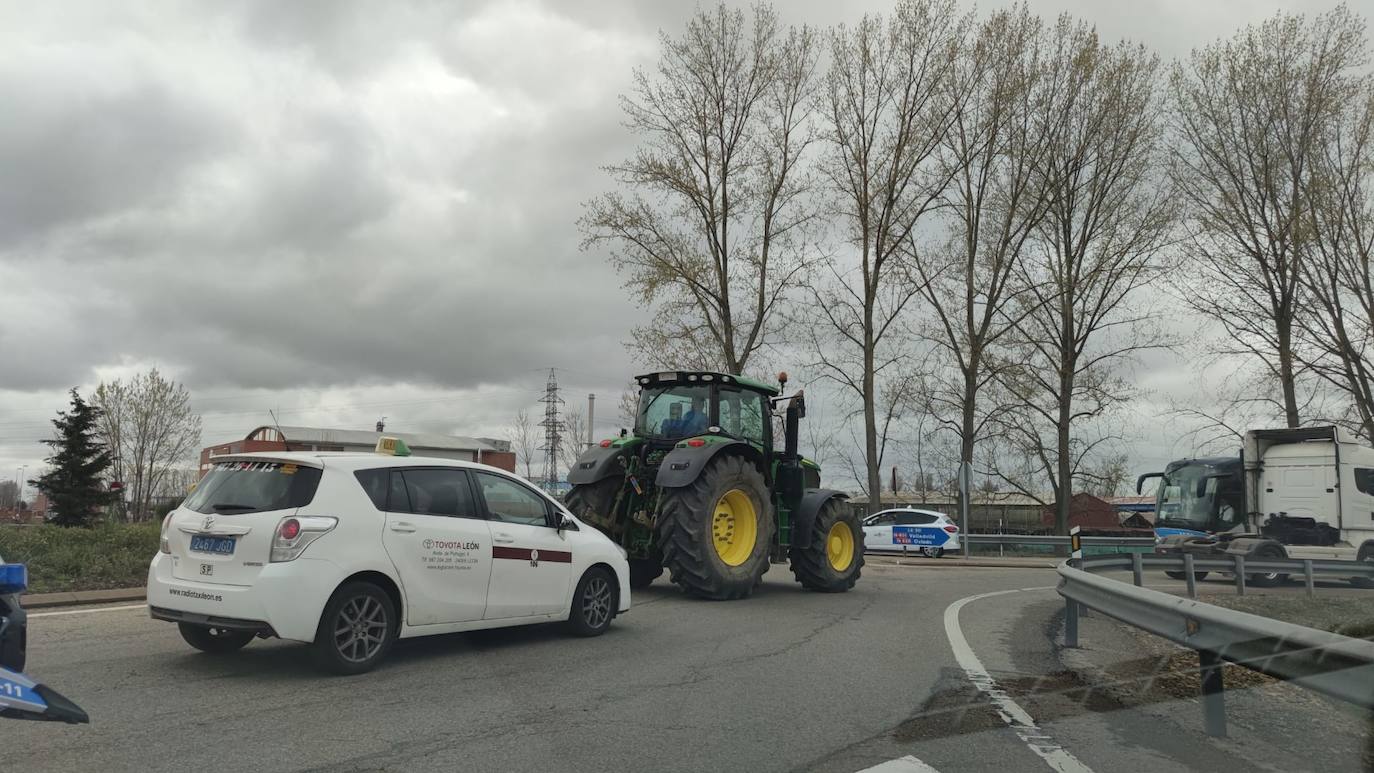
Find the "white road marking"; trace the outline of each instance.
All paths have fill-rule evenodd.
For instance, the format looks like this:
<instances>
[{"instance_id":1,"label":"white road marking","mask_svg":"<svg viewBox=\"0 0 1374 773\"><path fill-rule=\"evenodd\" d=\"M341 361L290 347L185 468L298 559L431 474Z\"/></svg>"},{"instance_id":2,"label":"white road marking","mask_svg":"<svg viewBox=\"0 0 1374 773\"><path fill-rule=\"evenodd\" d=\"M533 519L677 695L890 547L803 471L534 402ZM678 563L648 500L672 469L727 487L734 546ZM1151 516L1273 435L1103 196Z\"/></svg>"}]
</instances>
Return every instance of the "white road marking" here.
<instances>
[{"instance_id":1,"label":"white road marking","mask_svg":"<svg viewBox=\"0 0 1374 773\"><path fill-rule=\"evenodd\" d=\"M991 699L998 713L1033 753L1040 757L1053 769L1062 773L1092 773L1091 769L1057 744L1037 726L1033 718L1004 691L998 686L969 645L960 628L958 618L960 610L971 602L990 597L1026 591L1049 590L1056 586L1046 586L999 591L974 595L955 601L944 612L944 624L948 640L958 663L975 687Z\"/></svg>"},{"instance_id":2,"label":"white road marking","mask_svg":"<svg viewBox=\"0 0 1374 773\"><path fill-rule=\"evenodd\" d=\"M888 761L875 766L858 771L857 773L939 773L939 771L913 756L908 755L903 757Z\"/></svg>"},{"instance_id":3,"label":"white road marking","mask_svg":"<svg viewBox=\"0 0 1374 773\"><path fill-rule=\"evenodd\" d=\"M30 613L26 616L30 619L55 616L79 615L139 609L147 609L146 604L138 604L136 605L130 605L110 607L104 607L89 609L66 610L46 612Z\"/></svg>"}]
</instances>

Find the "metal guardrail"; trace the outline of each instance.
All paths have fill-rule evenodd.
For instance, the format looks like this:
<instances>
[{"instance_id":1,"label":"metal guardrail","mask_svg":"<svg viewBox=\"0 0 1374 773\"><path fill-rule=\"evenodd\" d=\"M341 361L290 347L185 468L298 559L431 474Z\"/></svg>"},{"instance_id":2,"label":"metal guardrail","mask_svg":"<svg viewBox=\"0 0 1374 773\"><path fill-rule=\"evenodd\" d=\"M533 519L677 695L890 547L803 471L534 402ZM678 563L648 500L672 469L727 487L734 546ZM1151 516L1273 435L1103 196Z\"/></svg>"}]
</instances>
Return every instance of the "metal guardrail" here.
<instances>
[{"instance_id":1,"label":"metal guardrail","mask_svg":"<svg viewBox=\"0 0 1374 773\"><path fill-rule=\"evenodd\" d=\"M1374 562L1281 559L1248 562L1183 556L1150 556L1130 555L1094 557L1067 561L1058 567L1060 594L1066 599L1065 646L1078 647L1079 605L1198 651L1206 732L1214 736L1226 736L1226 727L1222 662L1230 662L1368 709L1374 709L1374 643L1224 608L1142 587L1139 574L1145 566L1189 573L1204 570L1236 571L1242 582L1246 572L1305 573L1310 590L1312 576L1374 579ZM1136 581L1134 586L1093 573L1105 570L1132 570Z\"/></svg>"},{"instance_id":2,"label":"metal guardrail","mask_svg":"<svg viewBox=\"0 0 1374 773\"><path fill-rule=\"evenodd\" d=\"M1019 545L1052 546L1069 546L1071 537L1059 535L984 534L970 533L961 536L961 540L972 546L996 546ZM1152 536L1129 537L1121 536L1081 536L1081 543L1086 546L1139 547L1149 547L1155 545L1157 540Z\"/></svg>"}]
</instances>

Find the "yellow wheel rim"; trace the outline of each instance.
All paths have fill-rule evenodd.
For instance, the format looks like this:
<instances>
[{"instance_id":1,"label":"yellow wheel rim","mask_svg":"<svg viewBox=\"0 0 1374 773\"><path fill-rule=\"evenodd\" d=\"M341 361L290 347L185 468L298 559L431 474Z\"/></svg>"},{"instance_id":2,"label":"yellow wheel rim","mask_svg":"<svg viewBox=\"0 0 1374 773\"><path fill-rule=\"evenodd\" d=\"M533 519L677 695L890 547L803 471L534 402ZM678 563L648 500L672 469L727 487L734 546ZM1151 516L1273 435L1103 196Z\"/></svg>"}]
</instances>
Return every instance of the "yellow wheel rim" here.
<instances>
[{"instance_id":1,"label":"yellow wheel rim","mask_svg":"<svg viewBox=\"0 0 1374 773\"><path fill-rule=\"evenodd\" d=\"M838 572L842 572L848 569L853 562L855 551L855 540L852 530L846 522L838 521L831 526L826 539L826 554L831 568Z\"/></svg>"},{"instance_id":2,"label":"yellow wheel rim","mask_svg":"<svg viewBox=\"0 0 1374 773\"><path fill-rule=\"evenodd\" d=\"M752 500L746 493L738 489L730 489L718 500L713 511L712 522L712 541L718 557L728 566L739 566L748 560L753 553L757 537L757 512Z\"/></svg>"}]
</instances>

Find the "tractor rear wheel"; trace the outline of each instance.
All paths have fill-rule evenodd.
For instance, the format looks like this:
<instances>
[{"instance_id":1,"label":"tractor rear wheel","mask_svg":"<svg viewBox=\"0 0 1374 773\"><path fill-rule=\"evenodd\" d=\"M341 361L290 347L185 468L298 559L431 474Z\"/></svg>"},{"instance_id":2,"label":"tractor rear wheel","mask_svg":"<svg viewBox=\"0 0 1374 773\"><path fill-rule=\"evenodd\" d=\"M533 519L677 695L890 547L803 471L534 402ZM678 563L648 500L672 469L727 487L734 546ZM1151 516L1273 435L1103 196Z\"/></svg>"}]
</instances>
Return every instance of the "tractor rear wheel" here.
<instances>
[{"instance_id":1,"label":"tractor rear wheel","mask_svg":"<svg viewBox=\"0 0 1374 773\"><path fill-rule=\"evenodd\" d=\"M805 549L794 545L789 552L791 569L797 581L810 590L825 592L844 592L853 587L859 578L864 561L863 533L858 515L840 499L836 498L827 502L818 513L811 530L811 543Z\"/></svg>"},{"instance_id":2,"label":"tractor rear wheel","mask_svg":"<svg viewBox=\"0 0 1374 773\"><path fill-rule=\"evenodd\" d=\"M769 553L775 528L767 486L762 475L750 461L741 456L717 456L691 484L664 491L664 506L657 520L658 542L672 581L690 595L719 600L745 598L752 592L769 566Z\"/></svg>"},{"instance_id":3,"label":"tractor rear wheel","mask_svg":"<svg viewBox=\"0 0 1374 773\"><path fill-rule=\"evenodd\" d=\"M625 482L621 476L613 476L592 483L573 486L565 496L564 501L566 508L579 518L607 533L613 531L616 515L613 511L616 497Z\"/></svg>"}]
</instances>

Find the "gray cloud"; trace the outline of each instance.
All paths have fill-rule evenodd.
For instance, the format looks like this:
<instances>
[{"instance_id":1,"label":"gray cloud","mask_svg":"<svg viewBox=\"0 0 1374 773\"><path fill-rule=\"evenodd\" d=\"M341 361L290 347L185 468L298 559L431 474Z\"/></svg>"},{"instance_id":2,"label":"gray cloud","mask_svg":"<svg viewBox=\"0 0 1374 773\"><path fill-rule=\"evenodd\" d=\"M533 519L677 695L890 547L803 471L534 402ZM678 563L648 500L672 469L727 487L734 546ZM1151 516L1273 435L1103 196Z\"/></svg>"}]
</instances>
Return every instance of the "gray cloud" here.
<instances>
[{"instance_id":1,"label":"gray cloud","mask_svg":"<svg viewBox=\"0 0 1374 773\"><path fill-rule=\"evenodd\" d=\"M362 423L391 399L403 420L427 429L495 433L515 410L531 405L548 366L558 366L578 402L591 390L602 394L604 426L612 430L617 394L634 367L620 343L642 317L599 252L582 253L574 224L582 203L611 184L599 167L625 158L634 148L616 103L636 66L653 66L659 28L677 29L693 8L683 3L591 2L258 2L213 5L48 3L0 10L0 99L7 107L0 140L0 463L36 463L47 420L69 387L155 364L183 379L205 401L207 437L240 434L263 420L264 408L302 406L291 421ZM1169 56L1273 10L1248 4L1182 6L1160 0L1111 10L1088 2L1036 3L1044 14L1068 9L1100 22L1105 35L1137 34ZM855 6L811 0L778 5L785 20L828 26L889 5L875 0ZM1177 384L1178 362L1150 360L1151 378ZM308 407L318 389L346 408ZM420 397L444 394L454 401L416 404Z\"/></svg>"}]
</instances>

